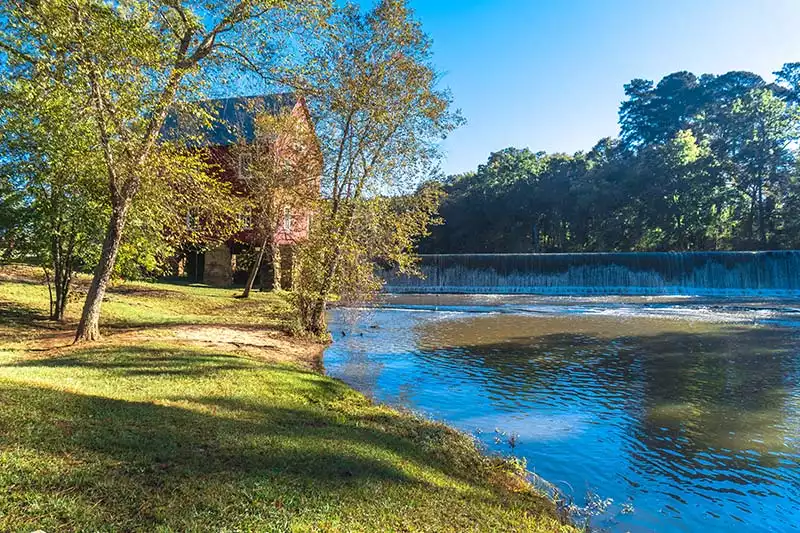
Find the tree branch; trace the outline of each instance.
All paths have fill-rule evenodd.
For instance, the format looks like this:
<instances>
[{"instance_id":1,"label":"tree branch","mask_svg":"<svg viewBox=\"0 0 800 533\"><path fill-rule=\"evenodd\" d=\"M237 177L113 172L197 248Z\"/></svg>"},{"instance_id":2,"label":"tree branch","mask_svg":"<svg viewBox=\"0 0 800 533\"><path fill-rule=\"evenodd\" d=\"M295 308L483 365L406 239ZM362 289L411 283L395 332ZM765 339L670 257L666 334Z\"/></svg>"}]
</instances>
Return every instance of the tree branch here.
<instances>
[{"instance_id":1,"label":"tree branch","mask_svg":"<svg viewBox=\"0 0 800 533\"><path fill-rule=\"evenodd\" d=\"M34 65L39 61L36 58L17 49L1 41L0 42L0 50L3 50L12 55L18 58L22 59L31 64Z\"/></svg>"}]
</instances>

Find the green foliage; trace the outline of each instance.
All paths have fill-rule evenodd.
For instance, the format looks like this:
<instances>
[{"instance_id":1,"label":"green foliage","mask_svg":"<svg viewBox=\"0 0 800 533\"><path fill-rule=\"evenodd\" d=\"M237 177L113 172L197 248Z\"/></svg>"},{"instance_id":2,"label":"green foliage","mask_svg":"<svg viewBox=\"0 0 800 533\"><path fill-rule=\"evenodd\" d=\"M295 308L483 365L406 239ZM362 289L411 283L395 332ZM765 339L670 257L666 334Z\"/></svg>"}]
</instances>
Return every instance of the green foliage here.
<instances>
[{"instance_id":1,"label":"green foliage","mask_svg":"<svg viewBox=\"0 0 800 533\"><path fill-rule=\"evenodd\" d=\"M251 265L247 282L242 297L248 297L265 253L272 262L271 270L273 279L264 285L280 288L280 277L277 239L280 232L284 240L293 240L296 228L292 228L292 217L297 217L299 222L307 218L320 194L321 155L311 120L304 102L300 101L293 109L274 113L261 109L250 110L255 114L254 139L249 140L242 139L232 151L231 165L245 173L246 208L251 224L253 243L258 250ZM242 160L249 162L244 169L240 167Z\"/></svg>"},{"instance_id":2,"label":"green foliage","mask_svg":"<svg viewBox=\"0 0 800 533\"><path fill-rule=\"evenodd\" d=\"M375 273L382 268L395 268L404 273L416 273L416 246L419 240L428 234L430 226L439 222L437 213L441 195L441 188L435 184L426 184L412 194L392 197L380 196L352 201L353 211L350 231L342 231L334 225L339 221L331 212L333 203L326 201L318 203L308 241L302 243L297 258L298 283L293 297L302 311L307 312L302 306L316 304L319 299L335 297L343 302L356 303L372 299L382 286L382 279ZM335 275L329 275L327 270L333 253L337 254ZM330 241L331 235L337 235L335 243Z\"/></svg>"},{"instance_id":3,"label":"green foliage","mask_svg":"<svg viewBox=\"0 0 800 533\"><path fill-rule=\"evenodd\" d=\"M168 228L171 235L180 236L179 227L185 226L186 204L203 206L202 221L230 220L230 211L217 194L227 191L206 179L201 159L159 142L165 119L170 110L203 114L197 101L213 83L222 83L246 62L248 70L263 74L270 61L272 47L289 38L292 30L310 22L318 3L271 0L203 3L139 0L108 2L100 0L57 0L45 2L7 2L0 5L0 67L13 87L22 87L34 125L46 122L47 104L52 98L64 104L78 128L92 144L87 161L98 161L98 170L85 177L104 189L105 218L101 249L96 259L95 278L88 291L77 339L97 339L102 297L115 269L132 272L129 261L118 262L120 249L144 268L153 270L169 248L162 242ZM212 214L221 206L222 215ZM57 141L65 142L60 132ZM41 107L32 103L45 102Z\"/></svg>"},{"instance_id":4,"label":"green foliage","mask_svg":"<svg viewBox=\"0 0 800 533\"><path fill-rule=\"evenodd\" d=\"M445 183L446 198L441 213L447 224L435 229L431 238L421 244L425 252L487 252L765 249L797 246L797 143L800 138L798 108L798 65L789 63L777 74L778 84L767 84L755 74L744 72L697 76L687 72L670 73L657 84L647 80L634 80L625 87L627 99L620 108L621 139L602 139L590 152L571 155L537 153L511 148L495 153L475 173L449 178Z\"/></svg>"},{"instance_id":5,"label":"green foliage","mask_svg":"<svg viewBox=\"0 0 800 533\"><path fill-rule=\"evenodd\" d=\"M143 173L141 187L134 201L126 233L122 240L115 273L127 279L161 275L169 272L169 261L187 246L201 249L223 241L242 227L239 215L245 203L243 198L233 194L231 184L219 179L220 169L205 150L191 149L172 143L161 143L152 155L154 173Z\"/></svg>"},{"instance_id":6,"label":"green foliage","mask_svg":"<svg viewBox=\"0 0 800 533\"><path fill-rule=\"evenodd\" d=\"M57 80L33 77L29 79L5 80L0 83L0 149L4 155L0 161L0 180L17 201L17 216L7 218L0 231L14 238L14 243L8 243L10 255L35 262L52 275L50 316L54 319L62 319L69 294L72 276L76 270L95 263L109 209L102 185L104 174L102 159L96 149L96 141L85 114L76 109Z\"/></svg>"},{"instance_id":7,"label":"green foliage","mask_svg":"<svg viewBox=\"0 0 800 533\"><path fill-rule=\"evenodd\" d=\"M28 211L24 202L24 196L4 171L0 180L0 263L16 259L25 255L28 235L26 235Z\"/></svg>"},{"instance_id":8,"label":"green foliage","mask_svg":"<svg viewBox=\"0 0 800 533\"><path fill-rule=\"evenodd\" d=\"M348 5L334 11L313 45L297 59L307 66L299 76L285 75L285 83L308 95L324 163L322 189L327 199L316 208L310 240L302 245L298 260L296 299L305 328L313 334L325 333L325 304L334 294L346 298L360 298L376 290L379 282L374 272L378 263L410 267L415 241L424 235L435 211L432 207L438 197L429 187L414 195L410 195L434 170L439 157L438 142L462 121L451 109L451 95L437 88L437 75L430 61L430 42L403 0L383 0L369 13L362 13L357 5ZM393 201L385 196L407 195L403 201Z\"/></svg>"},{"instance_id":9,"label":"green foliage","mask_svg":"<svg viewBox=\"0 0 800 533\"><path fill-rule=\"evenodd\" d=\"M256 110L254 142L241 141L232 153L234 165L242 155L248 156L249 163L246 169L246 187L249 199L249 207L253 226L260 235L272 237L284 222L283 215L286 209L295 212L306 210L319 196L319 184L321 169L321 158L312 127L302 109L295 114L286 110L275 113Z\"/></svg>"},{"instance_id":10,"label":"green foliage","mask_svg":"<svg viewBox=\"0 0 800 533\"><path fill-rule=\"evenodd\" d=\"M5 81L0 87L3 97L0 106L0 146L5 155L0 163L0 182L10 201L3 210L6 214L0 222L5 254L12 258L36 262L52 276L51 318L63 319L75 271L92 271L99 259L104 235L112 207L106 184L107 170L91 118L81 106L77 107L60 79L34 77ZM152 155L153 171L143 174L141 187L116 264L116 273L127 278L160 273L177 248L185 243L202 243L204 235L219 234L219 229L232 226L235 199L230 195L229 188L217 180L203 153L161 143ZM203 224L187 235L186 214L195 205L204 205Z\"/></svg>"}]
</instances>

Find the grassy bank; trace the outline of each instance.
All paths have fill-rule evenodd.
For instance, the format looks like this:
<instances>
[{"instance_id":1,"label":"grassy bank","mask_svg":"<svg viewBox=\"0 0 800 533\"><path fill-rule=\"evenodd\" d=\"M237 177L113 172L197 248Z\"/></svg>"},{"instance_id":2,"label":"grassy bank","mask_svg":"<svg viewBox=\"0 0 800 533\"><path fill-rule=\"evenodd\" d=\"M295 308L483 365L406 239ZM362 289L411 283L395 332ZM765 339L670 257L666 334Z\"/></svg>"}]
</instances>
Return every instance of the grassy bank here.
<instances>
[{"instance_id":1,"label":"grassy bank","mask_svg":"<svg viewBox=\"0 0 800 533\"><path fill-rule=\"evenodd\" d=\"M55 326L44 319L47 294L32 270L0 268L0 532L42 529L46 531L273 531L295 530L348 531L570 531L555 520L551 504L524 484L505 464L480 455L469 438L443 427L376 405L348 387L314 370L320 347L287 338L280 332L292 315L280 296L259 294L251 301L235 300L231 290L133 282L114 288L105 306L105 340L93 345L70 346L71 325Z\"/></svg>"}]
</instances>

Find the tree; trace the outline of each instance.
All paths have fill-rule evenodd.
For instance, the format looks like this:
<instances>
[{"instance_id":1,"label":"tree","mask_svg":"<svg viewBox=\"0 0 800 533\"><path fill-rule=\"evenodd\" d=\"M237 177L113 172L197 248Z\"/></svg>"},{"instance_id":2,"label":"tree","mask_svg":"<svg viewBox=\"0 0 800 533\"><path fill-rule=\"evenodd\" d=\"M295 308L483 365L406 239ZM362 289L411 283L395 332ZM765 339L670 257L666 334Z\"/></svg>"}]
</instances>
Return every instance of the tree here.
<instances>
[{"instance_id":1,"label":"tree","mask_svg":"<svg viewBox=\"0 0 800 533\"><path fill-rule=\"evenodd\" d=\"M767 200L776 193L775 189L788 181L788 173L793 170L794 154L791 150L791 145L798 137L799 118L796 109L777 97L768 89L754 89L733 101L728 114L717 123L718 135L712 146L718 158L720 166L730 182L749 199L745 228L750 242L757 241L760 247L767 246L771 203Z\"/></svg>"},{"instance_id":2,"label":"tree","mask_svg":"<svg viewBox=\"0 0 800 533\"><path fill-rule=\"evenodd\" d=\"M27 236L25 233L28 211L24 203L23 196L15 185L15 179L3 170L0 174L0 262L10 261L24 252L24 243Z\"/></svg>"},{"instance_id":3,"label":"tree","mask_svg":"<svg viewBox=\"0 0 800 533\"><path fill-rule=\"evenodd\" d=\"M780 70L774 73L776 80L778 86L785 90L780 95L789 102L795 104L800 104L800 62L785 63Z\"/></svg>"},{"instance_id":4,"label":"tree","mask_svg":"<svg viewBox=\"0 0 800 533\"><path fill-rule=\"evenodd\" d=\"M44 268L50 295L50 319L63 321L74 274L77 269L97 256L104 219L108 213L101 180L103 170L102 159L97 155L95 139L85 114L78 113L56 82L38 79L0 82L0 149L4 155L0 164L0 181L19 198L24 209L18 211L19 215L4 225L8 233L16 233L15 251Z\"/></svg>"},{"instance_id":5,"label":"tree","mask_svg":"<svg viewBox=\"0 0 800 533\"><path fill-rule=\"evenodd\" d=\"M655 87L651 81L638 79L634 80L625 86L625 93L628 98L620 107L620 122L623 141L629 146L638 146L658 142L666 142L679 130L691 126L691 120L696 114L702 103L697 76L688 72L677 72L664 77Z\"/></svg>"},{"instance_id":6,"label":"tree","mask_svg":"<svg viewBox=\"0 0 800 533\"><path fill-rule=\"evenodd\" d=\"M309 95L324 162L323 188L326 198L317 205L308 242L301 245L297 260L296 302L304 329L319 336L326 331L325 310L330 297L355 298L371 291L376 285L375 269L378 263L404 270L413 269L415 242L426 233L438 202L438 189L426 188L397 205L389 195L410 194L421 180L429 177L439 155L438 142L461 121L458 115L450 110L450 94L436 88L437 76L430 62L430 43L403 0L383 0L369 13L362 14L356 5L348 5L338 10L320 31L320 38L301 60L310 67L305 76L286 79L288 83Z\"/></svg>"},{"instance_id":7,"label":"tree","mask_svg":"<svg viewBox=\"0 0 800 533\"><path fill-rule=\"evenodd\" d=\"M544 215L537 210L541 200L540 193L549 193L541 183L542 178L547 172L551 159L542 152L534 153L527 149L508 148L491 154L486 163L479 165L477 171L448 178L443 185L446 192L440 212L447 222L447 226L433 227L431 238L425 241L426 250L445 249L452 252L482 252L500 248L509 251L530 251L534 244L534 234L539 232Z\"/></svg>"},{"instance_id":8,"label":"tree","mask_svg":"<svg viewBox=\"0 0 800 533\"><path fill-rule=\"evenodd\" d=\"M276 267L278 260L275 238L281 227L286 225L286 216L291 217L296 213L308 212L319 197L319 184L322 162L314 131L304 103L291 112L281 111L276 114L259 111L256 117L254 143L242 142L234 153L237 162L243 154L248 162L246 190L250 199L248 207L255 237L259 243L256 256L249 273L242 297L248 298L265 253L272 259L275 287L280 285ZM290 233L291 229L284 227L285 233Z\"/></svg>"},{"instance_id":9,"label":"tree","mask_svg":"<svg viewBox=\"0 0 800 533\"><path fill-rule=\"evenodd\" d=\"M269 40L274 35L285 35L291 29L287 20L296 4L307 14L314 3L273 0L239 0L231 3L217 0L200 4L180 1L132 0L116 3L93 0L58 0L51 2L11 2L3 5L0 18L3 22L0 43L17 76L62 76L62 87L69 92L74 101L85 103L103 157L111 209L100 256L86 299L75 340L97 340L102 300L115 266L131 208L146 174L152 170L159 135L168 112L178 102L186 102L212 78L211 73L230 63L245 64L256 69L274 43ZM283 24L281 33L274 30L278 24Z\"/></svg>"},{"instance_id":10,"label":"tree","mask_svg":"<svg viewBox=\"0 0 800 533\"><path fill-rule=\"evenodd\" d=\"M5 155L0 166L0 182L19 199L14 218L1 225L17 237L14 246L16 254L35 261L44 269L50 292L50 317L55 320L63 320L75 272L86 265L96 264L102 242L104 224L111 208L103 184L105 169L89 119L82 109L76 109L55 83L40 87L31 79L3 85L0 109L0 146ZM134 212L117 261L117 272L133 276L142 271L157 272L163 259L173 254L177 246L185 242L202 243L205 235L216 234L222 226L230 226L236 209L235 202L226 185L215 179L213 170L204 160L202 153L162 143L155 149L152 160L157 171L145 174ZM185 213L194 205L205 205L203 221L189 232L185 223Z\"/></svg>"}]
</instances>

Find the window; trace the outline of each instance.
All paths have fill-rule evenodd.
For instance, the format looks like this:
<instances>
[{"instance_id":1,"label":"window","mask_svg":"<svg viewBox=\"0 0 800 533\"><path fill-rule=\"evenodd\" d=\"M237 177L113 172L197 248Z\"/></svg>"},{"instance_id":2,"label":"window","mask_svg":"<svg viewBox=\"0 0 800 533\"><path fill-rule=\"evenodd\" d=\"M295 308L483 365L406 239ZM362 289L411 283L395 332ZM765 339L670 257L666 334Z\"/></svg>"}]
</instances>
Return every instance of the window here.
<instances>
[{"instance_id":1,"label":"window","mask_svg":"<svg viewBox=\"0 0 800 533\"><path fill-rule=\"evenodd\" d=\"M238 179L241 181L249 181L250 177L250 173L252 164L252 154L248 153L240 153L238 157Z\"/></svg>"},{"instance_id":2,"label":"window","mask_svg":"<svg viewBox=\"0 0 800 533\"><path fill-rule=\"evenodd\" d=\"M283 213L283 227L284 231L290 232L292 229L292 221L293 223L291 209L289 206L285 206Z\"/></svg>"},{"instance_id":3,"label":"window","mask_svg":"<svg viewBox=\"0 0 800 533\"><path fill-rule=\"evenodd\" d=\"M192 231L196 230L198 227L198 218L197 213L195 209L190 209L186 215L186 226L187 230Z\"/></svg>"},{"instance_id":4,"label":"window","mask_svg":"<svg viewBox=\"0 0 800 533\"><path fill-rule=\"evenodd\" d=\"M237 214L237 218L239 219L239 223L243 229L253 229L253 213L249 208L246 212Z\"/></svg>"},{"instance_id":5,"label":"window","mask_svg":"<svg viewBox=\"0 0 800 533\"><path fill-rule=\"evenodd\" d=\"M241 225L242 229L252 229L252 216L249 210L245 213L241 213L237 216Z\"/></svg>"}]
</instances>

